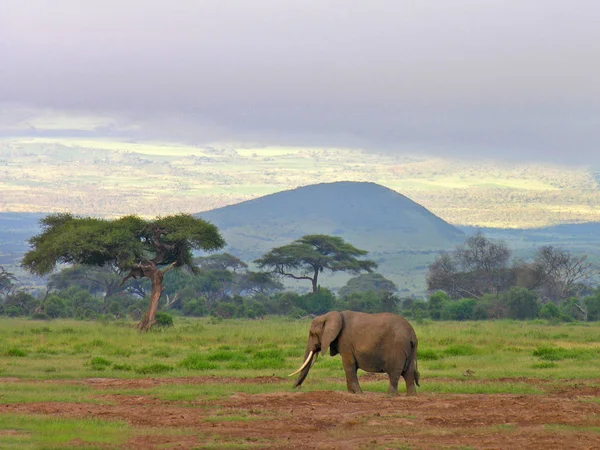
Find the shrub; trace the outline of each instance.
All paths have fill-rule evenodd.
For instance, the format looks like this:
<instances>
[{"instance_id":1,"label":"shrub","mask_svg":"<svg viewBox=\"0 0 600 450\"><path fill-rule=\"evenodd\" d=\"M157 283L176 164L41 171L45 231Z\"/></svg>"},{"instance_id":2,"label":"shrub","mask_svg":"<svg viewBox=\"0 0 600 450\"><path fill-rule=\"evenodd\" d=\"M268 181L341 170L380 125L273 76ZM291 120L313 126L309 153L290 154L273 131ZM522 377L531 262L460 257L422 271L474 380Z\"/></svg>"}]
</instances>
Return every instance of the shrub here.
<instances>
[{"instance_id":1,"label":"shrub","mask_svg":"<svg viewBox=\"0 0 600 450\"><path fill-rule=\"evenodd\" d=\"M9 349L5 352L6 357L7 356L18 357L23 357L27 356L27 353L19 348L14 347Z\"/></svg>"},{"instance_id":2,"label":"shrub","mask_svg":"<svg viewBox=\"0 0 600 450\"><path fill-rule=\"evenodd\" d=\"M169 313L158 311L155 316L156 325L160 327L172 327L173 325L173 318Z\"/></svg>"},{"instance_id":3,"label":"shrub","mask_svg":"<svg viewBox=\"0 0 600 450\"><path fill-rule=\"evenodd\" d=\"M301 303L300 307L309 313L318 315L323 314L335 308L335 298L332 292L328 289L324 288L320 288L316 293L310 293L301 297Z\"/></svg>"},{"instance_id":4,"label":"shrub","mask_svg":"<svg viewBox=\"0 0 600 450\"><path fill-rule=\"evenodd\" d=\"M510 318L519 319L519 320L534 319L537 317L539 309L539 304L537 296L535 292L522 287L513 287L508 292L501 294L500 298L504 299L505 302L508 307L508 313Z\"/></svg>"},{"instance_id":5,"label":"shrub","mask_svg":"<svg viewBox=\"0 0 600 450\"><path fill-rule=\"evenodd\" d=\"M247 360L246 355L242 355L228 350L218 350L209 354L206 359L209 361L243 361Z\"/></svg>"},{"instance_id":6,"label":"shrub","mask_svg":"<svg viewBox=\"0 0 600 450\"><path fill-rule=\"evenodd\" d=\"M598 351L586 349L568 349L559 347L543 346L533 351L533 355L538 357L543 360L550 361L557 361L567 359L580 359L582 360L594 358L598 356Z\"/></svg>"},{"instance_id":7,"label":"shrub","mask_svg":"<svg viewBox=\"0 0 600 450\"><path fill-rule=\"evenodd\" d=\"M285 363L285 358L282 350L276 348L272 348L274 349L269 349L258 351L254 353L253 357L248 364L249 367L253 369L276 369L284 367Z\"/></svg>"},{"instance_id":8,"label":"shrub","mask_svg":"<svg viewBox=\"0 0 600 450\"><path fill-rule=\"evenodd\" d=\"M418 360L438 360L442 357L438 353L434 351L429 349L425 349L423 350L419 349L418 352Z\"/></svg>"},{"instance_id":9,"label":"shrub","mask_svg":"<svg viewBox=\"0 0 600 450\"><path fill-rule=\"evenodd\" d=\"M100 357L95 357L91 359L90 365L93 370L103 371L104 370L108 367L112 365L112 362L109 361L104 358Z\"/></svg>"},{"instance_id":10,"label":"shrub","mask_svg":"<svg viewBox=\"0 0 600 450\"><path fill-rule=\"evenodd\" d=\"M551 302L546 304L540 309L539 316L540 318L553 321L554 320L558 320L561 315L559 308L553 303Z\"/></svg>"},{"instance_id":11,"label":"shrub","mask_svg":"<svg viewBox=\"0 0 600 450\"><path fill-rule=\"evenodd\" d=\"M175 369L171 366L166 365L159 363L154 364L146 365L135 369L135 372L139 374L153 374L169 372Z\"/></svg>"},{"instance_id":12,"label":"shrub","mask_svg":"<svg viewBox=\"0 0 600 450\"><path fill-rule=\"evenodd\" d=\"M214 363L207 360L203 355L197 354L189 354L179 365L187 369L194 370L204 370L217 369L220 367Z\"/></svg>"},{"instance_id":13,"label":"shrub","mask_svg":"<svg viewBox=\"0 0 600 450\"><path fill-rule=\"evenodd\" d=\"M182 307L182 313L187 316L201 317L207 314L206 301L203 299L193 299L185 302Z\"/></svg>"},{"instance_id":14,"label":"shrub","mask_svg":"<svg viewBox=\"0 0 600 450\"><path fill-rule=\"evenodd\" d=\"M225 319L233 318L235 316L237 308L235 304L227 302L220 302L214 309L212 313L214 316L219 317Z\"/></svg>"},{"instance_id":15,"label":"shrub","mask_svg":"<svg viewBox=\"0 0 600 450\"><path fill-rule=\"evenodd\" d=\"M167 349L157 349L159 350L155 350L152 354L152 356L157 357L163 358L170 357L171 355L170 351Z\"/></svg>"},{"instance_id":16,"label":"shrub","mask_svg":"<svg viewBox=\"0 0 600 450\"><path fill-rule=\"evenodd\" d=\"M445 303L449 301L449 296L443 291L438 291L431 295L428 303L428 307L429 317L434 320L440 320L442 315L442 311Z\"/></svg>"},{"instance_id":17,"label":"shrub","mask_svg":"<svg viewBox=\"0 0 600 450\"><path fill-rule=\"evenodd\" d=\"M553 362L540 362L542 363L537 363L532 365L532 368L536 369L540 369L551 368L557 367L557 364Z\"/></svg>"},{"instance_id":18,"label":"shrub","mask_svg":"<svg viewBox=\"0 0 600 450\"><path fill-rule=\"evenodd\" d=\"M596 321L600 320L600 294L597 294L594 296L587 297L583 300L588 312L587 319L589 321Z\"/></svg>"},{"instance_id":19,"label":"shrub","mask_svg":"<svg viewBox=\"0 0 600 450\"><path fill-rule=\"evenodd\" d=\"M453 320L460 321L469 320L473 318L473 313L477 300L470 298L464 298L462 299L448 302L444 304L441 315L443 320Z\"/></svg>"},{"instance_id":20,"label":"shrub","mask_svg":"<svg viewBox=\"0 0 600 450\"><path fill-rule=\"evenodd\" d=\"M112 367L113 370L122 371L129 371L133 370L133 367L131 365L125 364L119 364L115 363Z\"/></svg>"},{"instance_id":21,"label":"shrub","mask_svg":"<svg viewBox=\"0 0 600 450\"><path fill-rule=\"evenodd\" d=\"M451 356L467 356L476 354L476 349L472 346L468 344L456 344L448 347L444 350L444 354Z\"/></svg>"}]
</instances>

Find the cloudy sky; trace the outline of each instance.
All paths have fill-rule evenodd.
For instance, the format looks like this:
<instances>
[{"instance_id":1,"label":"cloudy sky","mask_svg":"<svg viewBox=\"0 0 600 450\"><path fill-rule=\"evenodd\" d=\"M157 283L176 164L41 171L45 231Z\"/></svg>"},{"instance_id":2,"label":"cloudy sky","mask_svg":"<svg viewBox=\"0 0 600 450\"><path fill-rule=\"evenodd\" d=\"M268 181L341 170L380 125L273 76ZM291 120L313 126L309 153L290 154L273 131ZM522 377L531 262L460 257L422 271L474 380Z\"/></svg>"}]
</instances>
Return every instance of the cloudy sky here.
<instances>
[{"instance_id":1,"label":"cloudy sky","mask_svg":"<svg viewBox=\"0 0 600 450\"><path fill-rule=\"evenodd\" d=\"M4 0L0 2L0 134L5 136L31 133L76 134L92 129L94 134L172 140L198 144L228 142L251 145L285 145L357 147L375 151L404 152L457 156L600 164L600 2L596 0L406 0L335 1L319 0Z\"/></svg>"}]
</instances>

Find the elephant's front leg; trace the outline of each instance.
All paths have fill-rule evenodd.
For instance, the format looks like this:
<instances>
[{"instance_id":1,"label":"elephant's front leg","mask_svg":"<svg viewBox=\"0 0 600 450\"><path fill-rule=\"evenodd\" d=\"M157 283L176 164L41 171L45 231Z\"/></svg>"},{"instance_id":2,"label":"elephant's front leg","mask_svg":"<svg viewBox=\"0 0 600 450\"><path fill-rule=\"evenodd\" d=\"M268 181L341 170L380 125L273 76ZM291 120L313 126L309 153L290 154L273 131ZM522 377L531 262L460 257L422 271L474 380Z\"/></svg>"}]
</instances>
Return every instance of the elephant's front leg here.
<instances>
[{"instance_id":1,"label":"elephant's front leg","mask_svg":"<svg viewBox=\"0 0 600 450\"><path fill-rule=\"evenodd\" d=\"M347 383L347 388L350 393L362 394L357 375L358 368L356 362L354 358L343 358L343 366L345 371Z\"/></svg>"}]
</instances>

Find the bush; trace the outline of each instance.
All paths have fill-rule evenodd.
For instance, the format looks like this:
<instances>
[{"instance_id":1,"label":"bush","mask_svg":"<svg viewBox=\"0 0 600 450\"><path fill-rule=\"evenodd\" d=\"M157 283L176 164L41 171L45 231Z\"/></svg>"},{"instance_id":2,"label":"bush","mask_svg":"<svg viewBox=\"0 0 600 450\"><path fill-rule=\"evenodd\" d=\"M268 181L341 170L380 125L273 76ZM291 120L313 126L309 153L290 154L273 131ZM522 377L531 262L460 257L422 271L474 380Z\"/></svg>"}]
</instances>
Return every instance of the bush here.
<instances>
[{"instance_id":1,"label":"bush","mask_svg":"<svg viewBox=\"0 0 600 450\"><path fill-rule=\"evenodd\" d=\"M173 325L173 318L169 313L158 311L155 316L156 325L160 327L172 327Z\"/></svg>"},{"instance_id":2,"label":"bush","mask_svg":"<svg viewBox=\"0 0 600 450\"><path fill-rule=\"evenodd\" d=\"M302 296L301 307L309 313L319 315L324 314L335 308L335 297L329 289L321 288L315 293L310 293Z\"/></svg>"},{"instance_id":3,"label":"bush","mask_svg":"<svg viewBox=\"0 0 600 450\"><path fill-rule=\"evenodd\" d=\"M441 359L441 356L436 352L432 350L426 349L422 350L420 349L418 350L418 354L417 356L418 360L437 360Z\"/></svg>"},{"instance_id":4,"label":"bush","mask_svg":"<svg viewBox=\"0 0 600 450\"><path fill-rule=\"evenodd\" d=\"M476 349L472 346L468 344L456 344L448 347L444 350L444 354L451 356L468 356L476 354Z\"/></svg>"},{"instance_id":5,"label":"bush","mask_svg":"<svg viewBox=\"0 0 600 450\"><path fill-rule=\"evenodd\" d=\"M6 357L7 356L18 357L23 357L27 356L27 353L19 348L14 347L9 349L5 352Z\"/></svg>"},{"instance_id":6,"label":"bush","mask_svg":"<svg viewBox=\"0 0 600 450\"><path fill-rule=\"evenodd\" d=\"M438 291L431 295L428 304L428 309L429 317L434 320L441 320L443 307L449 300L449 296L443 291Z\"/></svg>"},{"instance_id":7,"label":"bush","mask_svg":"<svg viewBox=\"0 0 600 450\"><path fill-rule=\"evenodd\" d=\"M600 294L596 294L595 296L590 296L585 298L584 301L588 313L587 318L588 321L596 321L600 320Z\"/></svg>"},{"instance_id":8,"label":"bush","mask_svg":"<svg viewBox=\"0 0 600 450\"><path fill-rule=\"evenodd\" d=\"M135 369L135 372L139 374L153 374L169 372L175 369L171 366L166 365L159 363L147 365Z\"/></svg>"},{"instance_id":9,"label":"bush","mask_svg":"<svg viewBox=\"0 0 600 450\"><path fill-rule=\"evenodd\" d=\"M558 307L553 303L551 302L546 304L540 309L539 314L540 318L552 321L556 321L560 319L561 313Z\"/></svg>"},{"instance_id":10,"label":"bush","mask_svg":"<svg viewBox=\"0 0 600 450\"><path fill-rule=\"evenodd\" d=\"M207 360L203 355L197 354L189 354L180 364L180 366L191 370L204 370L217 369L220 367L214 363Z\"/></svg>"},{"instance_id":11,"label":"bush","mask_svg":"<svg viewBox=\"0 0 600 450\"><path fill-rule=\"evenodd\" d=\"M218 350L210 353L206 358L209 361L243 361L247 360L247 356L239 354L229 350Z\"/></svg>"},{"instance_id":12,"label":"bush","mask_svg":"<svg viewBox=\"0 0 600 450\"><path fill-rule=\"evenodd\" d=\"M548 361L557 361L567 359L573 359L584 360L597 358L598 354L598 350L582 349L568 349L559 347L543 346L533 351L533 355L538 357L543 360Z\"/></svg>"},{"instance_id":13,"label":"bush","mask_svg":"<svg viewBox=\"0 0 600 450\"><path fill-rule=\"evenodd\" d=\"M472 318L474 320L488 320L489 318L489 309L490 304L483 300L479 300L473 309Z\"/></svg>"},{"instance_id":14,"label":"bush","mask_svg":"<svg viewBox=\"0 0 600 450\"><path fill-rule=\"evenodd\" d=\"M569 319L566 321L580 320L584 320L584 314L582 311L583 308L580 305L580 299L573 297L563 300L560 309L561 313Z\"/></svg>"},{"instance_id":15,"label":"bush","mask_svg":"<svg viewBox=\"0 0 600 450\"><path fill-rule=\"evenodd\" d=\"M267 310L265 306L257 301L252 299L249 299L244 302L244 316L250 318L255 318L262 317L267 314Z\"/></svg>"},{"instance_id":16,"label":"bush","mask_svg":"<svg viewBox=\"0 0 600 450\"><path fill-rule=\"evenodd\" d=\"M207 313L206 303L204 299L192 299L194 300L187 301L183 304L182 311L183 315L197 317L205 316Z\"/></svg>"},{"instance_id":17,"label":"bush","mask_svg":"<svg viewBox=\"0 0 600 450\"><path fill-rule=\"evenodd\" d=\"M513 287L507 292L500 295L500 298L505 300L508 307L508 314L510 318L522 320L533 319L537 318L539 309L539 304L536 292L534 292L522 287Z\"/></svg>"},{"instance_id":18,"label":"bush","mask_svg":"<svg viewBox=\"0 0 600 450\"><path fill-rule=\"evenodd\" d=\"M90 365L93 370L103 371L104 370L108 367L112 365L112 362L109 361L104 358L100 357L95 357L91 359Z\"/></svg>"},{"instance_id":19,"label":"bush","mask_svg":"<svg viewBox=\"0 0 600 450\"><path fill-rule=\"evenodd\" d=\"M465 298L460 300L450 301L445 304L441 315L443 320L453 320L460 321L471 320L473 317L474 308L477 303L476 299L469 298Z\"/></svg>"},{"instance_id":20,"label":"bush","mask_svg":"<svg viewBox=\"0 0 600 450\"><path fill-rule=\"evenodd\" d=\"M345 299L343 307L345 309L356 311L371 313L390 312L396 312L399 299L392 292L378 291L366 291L364 292L355 292L348 295Z\"/></svg>"},{"instance_id":21,"label":"bush","mask_svg":"<svg viewBox=\"0 0 600 450\"><path fill-rule=\"evenodd\" d=\"M282 350L277 348L272 348L274 349L269 349L255 352L252 359L248 364L249 367L253 369L277 369L285 367L285 358Z\"/></svg>"},{"instance_id":22,"label":"bush","mask_svg":"<svg viewBox=\"0 0 600 450\"><path fill-rule=\"evenodd\" d=\"M214 309L212 313L214 316L219 317L224 319L228 319L233 318L236 314L237 307L235 304L227 302L220 302Z\"/></svg>"}]
</instances>

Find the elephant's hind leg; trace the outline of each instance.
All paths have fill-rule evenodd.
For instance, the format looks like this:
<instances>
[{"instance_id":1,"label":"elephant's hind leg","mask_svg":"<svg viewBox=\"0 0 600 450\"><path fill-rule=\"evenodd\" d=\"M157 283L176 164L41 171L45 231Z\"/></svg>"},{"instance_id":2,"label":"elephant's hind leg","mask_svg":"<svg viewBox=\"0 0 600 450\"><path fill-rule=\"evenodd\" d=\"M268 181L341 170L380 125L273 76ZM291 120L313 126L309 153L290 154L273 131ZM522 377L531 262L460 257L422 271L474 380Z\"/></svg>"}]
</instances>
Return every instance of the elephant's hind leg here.
<instances>
[{"instance_id":1,"label":"elephant's hind leg","mask_svg":"<svg viewBox=\"0 0 600 450\"><path fill-rule=\"evenodd\" d=\"M393 372L388 374L389 378L389 385L388 394L391 396L397 396L398 394L398 387L400 376L399 374Z\"/></svg>"},{"instance_id":2,"label":"elephant's hind leg","mask_svg":"<svg viewBox=\"0 0 600 450\"><path fill-rule=\"evenodd\" d=\"M405 380L406 386L406 390L407 396L413 396L417 394L415 382L415 378L414 373L412 370L408 370L403 376Z\"/></svg>"}]
</instances>

